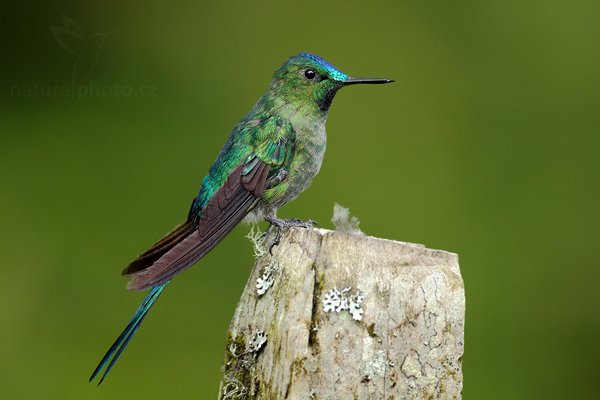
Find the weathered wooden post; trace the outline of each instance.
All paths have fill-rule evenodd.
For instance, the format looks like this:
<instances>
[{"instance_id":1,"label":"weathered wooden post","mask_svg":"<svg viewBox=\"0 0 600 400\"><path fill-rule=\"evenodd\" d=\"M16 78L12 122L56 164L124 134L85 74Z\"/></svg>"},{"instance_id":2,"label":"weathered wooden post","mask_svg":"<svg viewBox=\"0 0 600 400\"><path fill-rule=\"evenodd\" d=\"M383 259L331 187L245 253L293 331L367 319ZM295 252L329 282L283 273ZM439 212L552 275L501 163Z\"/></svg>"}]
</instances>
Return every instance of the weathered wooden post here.
<instances>
[{"instance_id":1,"label":"weathered wooden post","mask_svg":"<svg viewBox=\"0 0 600 400\"><path fill-rule=\"evenodd\" d=\"M273 248L273 255L259 248L257 260L234 315L229 330L219 395L221 399L460 399L462 387L461 359L463 350L465 303L464 289L456 254L412 244L369 237L346 224L345 230L332 231L320 229L291 229L285 232L280 244Z\"/></svg>"}]
</instances>

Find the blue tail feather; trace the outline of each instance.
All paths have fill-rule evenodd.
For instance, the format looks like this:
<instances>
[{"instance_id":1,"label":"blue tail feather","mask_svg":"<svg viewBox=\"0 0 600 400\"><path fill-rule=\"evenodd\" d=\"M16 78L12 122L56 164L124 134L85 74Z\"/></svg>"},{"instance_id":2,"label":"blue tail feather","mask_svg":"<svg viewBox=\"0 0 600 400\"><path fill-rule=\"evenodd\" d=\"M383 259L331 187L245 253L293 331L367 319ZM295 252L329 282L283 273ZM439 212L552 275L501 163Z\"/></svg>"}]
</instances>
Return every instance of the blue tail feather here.
<instances>
[{"instance_id":1,"label":"blue tail feather","mask_svg":"<svg viewBox=\"0 0 600 400\"><path fill-rule=\"evenodd\" d=\"M89 381L92 381L108 363L108 365L101 377L98 386L104 380L139 327L150 309L158 298L163 290L170 281L166 281L165 283L153 287L144 299L142 303L131 319L128 324L103 357L89 379Z\"/></svg>"}]
</instances>

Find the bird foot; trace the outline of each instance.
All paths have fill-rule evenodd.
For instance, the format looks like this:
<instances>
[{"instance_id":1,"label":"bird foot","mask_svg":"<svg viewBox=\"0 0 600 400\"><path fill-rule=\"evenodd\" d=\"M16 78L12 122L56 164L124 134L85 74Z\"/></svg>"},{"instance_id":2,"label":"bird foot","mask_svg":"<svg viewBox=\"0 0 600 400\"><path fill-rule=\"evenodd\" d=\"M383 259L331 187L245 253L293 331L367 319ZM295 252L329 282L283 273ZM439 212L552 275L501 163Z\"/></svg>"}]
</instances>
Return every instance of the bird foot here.
<instances>
[{"instance_id":1,"label":"bird foot","mask_svg":"<svg viewBox=\"0 0 600 400\"><path fill-rule=\"evenodd\" d=\"M311 220L303 220L295 218L291 219L282 219L275 217L265 217L265 220L271 224L265 233L265 235L269 234L272 228L274 227L277 229L275 233L275 237L272 243L269 248L269 252L272 256L272 249L279 244L282 236L282 232L286 229L297 227L308 229L318 226L318 222Z\"/></svg>"}]
</instances>

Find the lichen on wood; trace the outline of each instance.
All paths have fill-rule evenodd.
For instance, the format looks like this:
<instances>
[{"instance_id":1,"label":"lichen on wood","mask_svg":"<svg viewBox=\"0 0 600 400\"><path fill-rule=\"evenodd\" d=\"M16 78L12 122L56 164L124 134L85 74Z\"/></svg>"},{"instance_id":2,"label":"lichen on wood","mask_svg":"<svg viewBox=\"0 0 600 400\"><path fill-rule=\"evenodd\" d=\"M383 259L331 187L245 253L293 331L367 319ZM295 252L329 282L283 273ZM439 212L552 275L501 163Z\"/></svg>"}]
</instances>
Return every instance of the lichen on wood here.
<instances>
[{"instance_id":1,"label":"lichen on wood","mask_svg":"<svg viewBox=\"0 0 600 400\"><path fill-rule=\"evenodd\" d=\"M293 228L285 231L279 245L273 248L273 254L264 251L257 260L230 325L219 395L224 399L460 399L462 388L461 358L463 353L464 321L464 290L456 254L412 244L370 237L352 230L343 232L318 229ZM326 294L333 288L349 288L347 295L361 294L361 318L357 320L348 312L326 312L323 301ZM267 292L257 295L257 281L274 262L278 265L277 273ZM249 342L257 332L264 332L266 340L257 351L245 354Z\"/></svg>"}]
</instances>

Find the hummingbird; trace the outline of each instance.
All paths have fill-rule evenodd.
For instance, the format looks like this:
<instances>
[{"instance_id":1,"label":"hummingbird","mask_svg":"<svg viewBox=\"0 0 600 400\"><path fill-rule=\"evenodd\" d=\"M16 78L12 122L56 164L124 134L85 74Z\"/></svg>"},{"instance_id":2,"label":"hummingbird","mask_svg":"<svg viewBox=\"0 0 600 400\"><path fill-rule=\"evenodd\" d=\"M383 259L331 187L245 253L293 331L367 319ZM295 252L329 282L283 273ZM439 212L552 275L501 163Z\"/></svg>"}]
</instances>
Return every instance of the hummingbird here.
<instances>
[{"instance_id":1,"label":"hummingbird","mask_svg":"<svg viewBox=\"0 0 600 400\"><path fill-rule=\"evenodd\" d=\"M123 275L130 277L127 288L131 290L151 289L125 328L103 357L90 377L90 382L104 369L98 385L104 380L152 307L172 278L198 261L212 249L241 221L254 222L265 220L275 229L274 246L279 242L282 230L294 226L311 227L314 222L295 219L281 219L277 217L278 209L295 198L309 186L321 167L326 146L326 120L333 98L342 87L360 84L382 84L394 82L390 79L368 78L351 78L320 57L309 53L301 53L290 58L277 70L267 90L248 113L237 124L203 180L198 193L192 202L186 220L132 261L123 271Z\"/></svg>"}]
</instances>

